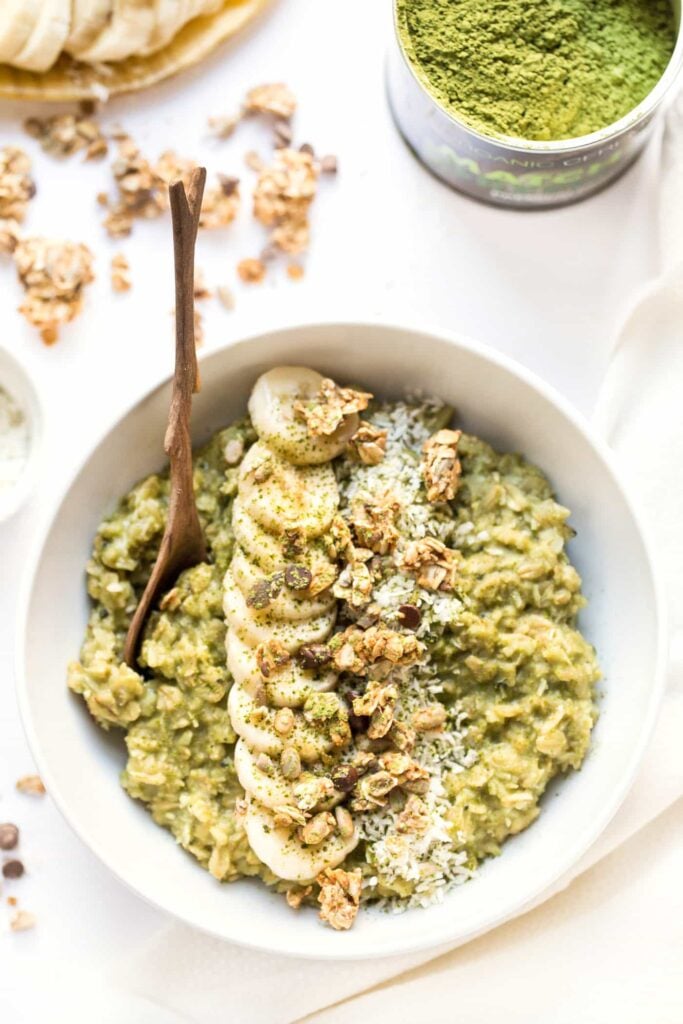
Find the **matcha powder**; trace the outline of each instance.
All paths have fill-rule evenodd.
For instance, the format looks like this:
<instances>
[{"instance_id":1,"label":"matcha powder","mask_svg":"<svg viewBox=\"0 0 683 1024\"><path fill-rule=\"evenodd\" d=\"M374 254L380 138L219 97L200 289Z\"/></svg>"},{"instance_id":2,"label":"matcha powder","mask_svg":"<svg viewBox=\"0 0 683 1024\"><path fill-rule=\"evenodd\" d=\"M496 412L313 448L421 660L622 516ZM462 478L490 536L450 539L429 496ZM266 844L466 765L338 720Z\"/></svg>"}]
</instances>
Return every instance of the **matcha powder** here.
<instances>
[{"instance_id":1,"label":"matcha powder","mask_svg":"<svg viewBox=\"0 0 683 1024\"><path fill-rule=\"evenodd\" d=\"M442 106L476 129L488 135L503 135L542 141L567 139L594 132L620 119L641 102L656 85L671 58L676 38L674 14L667 0L451 0L398 0L399 28L406 53L421 80Z\"/></svg>"}]
</instances>

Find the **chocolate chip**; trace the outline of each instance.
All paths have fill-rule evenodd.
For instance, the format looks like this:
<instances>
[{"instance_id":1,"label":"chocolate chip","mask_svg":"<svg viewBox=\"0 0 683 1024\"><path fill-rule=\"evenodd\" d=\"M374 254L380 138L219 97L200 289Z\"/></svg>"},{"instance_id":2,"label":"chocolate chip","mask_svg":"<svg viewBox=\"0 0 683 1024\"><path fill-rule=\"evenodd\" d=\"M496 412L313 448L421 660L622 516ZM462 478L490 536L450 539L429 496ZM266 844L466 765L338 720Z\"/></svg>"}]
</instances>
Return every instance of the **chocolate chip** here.
<instances>
[{"instance_id":1,"label":"chocolate chip","mask_svg":"<svg viewBox=\"0 0 683 1024\"><path fill-rule=\"evenodd\" d=\"M404 627L411 630L417 629L421 621L421 614L416 606L408 604L400 605L399 612L399 620Z\"/></svg>"},{"instance_id":2,"label":"chocolate chip","mask_svg":"<svg viewBox=\"0 0 683 1024\"><path fill-rule=\"evenodd\" d=\"M321 160L321 172L328 174L336 174L338 171L338 161L336 156L332 155L326 155Z\"/></svg>"},{"instance_id":3,"label":"chocolate chip","mask_svg":"<svg viewBox=\"0 0 683 1024\"><path fill-rule=\"evenodd\" d=\"M310 585L312 581L312 573L305 566L290 565L285 568L285 583L291 589L297 591L306 590Z\"/></svg>"},{"instance_id":4,"label":"chocolate chip","mask_svg":"<svg viewBox=\"0 0 683 1024\"><path fill-rule=\"evenodd\" d=\"M222 191L226 196L231 196L238 190L240 178L219 173L218 176L219 183Z\"/></svg>"},{"instance_id":5,"label":"chocolate chip","mask_svg":"<svg viewBox=\"0 0 683 1024\"><path fill-rule=\"evenodd\" d=\"M3 865L2 870L3 877L7 879L19 879L24 873L24 867L21 861L16 859L6 861Z\"/></svg>"},{"instance_id":6,"label":"chocolate chip","mask_svg":"<svg viewBox=\"0 0 683 1024\"><path fill-rule=\"evenodd\" d=\"M18 845L19 837L19 830L16 825L9 823L4 823L0 825L0 849L6 851L12 850Z\"/></svg>"},{"instance_id":7,"label":"chocolate chip","mask_svg":"<svg viewBox=\"0 0 683 1024\"><path fill-rule=\"evenodd\" d=\"M332 658L332 653L329 647L323 644L312 644L300 648L299 655L303 667L310 670L318 669L328 664Z\"/></svg>"},{"instance_id":8,"label":"chocolate chip","mask_svg":"<svg viewBox=\"0 0 683 1024\"><path fill-rule=\"evenodd\" d=\"M358 780L358 771L353 765L347 764L343 764L336 767L332 772L331 776L335 789L344 793L349 793L353 788Z\"/></svg>"},{"instance_id":9,"label":"chocolate chip","mask_svg":"<svg viewBox=\"0 0 683 1024\"><path fill-rule=\"evenodd\" d=\"M247 597L247 606L258 610L262 610L266 608L270 605L272 598L271 599L270 585L268 580L263 580L254 586Z\"/></svg>"}]
</instances>

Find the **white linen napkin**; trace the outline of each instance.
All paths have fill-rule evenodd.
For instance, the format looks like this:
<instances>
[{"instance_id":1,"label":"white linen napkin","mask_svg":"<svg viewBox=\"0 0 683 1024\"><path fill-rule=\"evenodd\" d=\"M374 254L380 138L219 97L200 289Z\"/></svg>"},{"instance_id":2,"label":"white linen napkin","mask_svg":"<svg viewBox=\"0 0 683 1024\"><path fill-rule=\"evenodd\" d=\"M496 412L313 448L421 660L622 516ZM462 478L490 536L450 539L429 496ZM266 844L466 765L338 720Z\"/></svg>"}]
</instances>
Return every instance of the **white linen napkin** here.
<instances>
[{"instance_id":1,"label":"white linen napkin","mask_svg":"<svg viewBox=\"0 0 683 1024\"><path fill-rule=\"evenodd\" d=\"M598 405L596 421L616 450L625 477L655 528L668 590L672 629L672 657L663 711L635 786L613 822L580 863L537 903L546 901L655 818L683 794L683 760L679 753L683 724L683 546L680 535L683 512L683 403L679 395L683 377L683 101L669 111L663 147L661 205L662 275L634 303L619 330ZM144 1022L178 1019L198 1024L219 1024L232 1019L244 1024L290 1024L443 955L444 948L401 957L356 963L301 962L229 946L176 924L162 929L148 946L115 967L108 980L119 988L144 999L151 1012ZM532 985L537 980L537 963L521 953L510 961L509 974ZM473 1006L459 977L458 1000L450 1006ZM430 1014L433 1021L452 1018L440 1012ZM419 980L429 992L429 972ZM151 1014L152 1005L160 1008L158 1019ZM576 920L576 928L585 929L585 920Z\"/></svg>"}]
</instances>

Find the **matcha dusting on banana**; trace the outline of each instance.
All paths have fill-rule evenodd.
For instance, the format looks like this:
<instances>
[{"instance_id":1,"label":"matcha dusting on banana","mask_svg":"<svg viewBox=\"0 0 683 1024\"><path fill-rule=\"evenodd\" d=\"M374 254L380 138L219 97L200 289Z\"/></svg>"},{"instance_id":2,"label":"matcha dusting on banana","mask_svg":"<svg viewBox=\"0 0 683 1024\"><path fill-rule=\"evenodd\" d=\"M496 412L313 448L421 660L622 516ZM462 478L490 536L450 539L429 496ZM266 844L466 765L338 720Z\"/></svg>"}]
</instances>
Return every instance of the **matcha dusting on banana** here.
<instances>
[{"instance_id":1,"label":"matcha dusting on banana","mask_svg":"<svg viewBox=\"0 0 683 1024\"><path fill-rule=\"evenodd\" d=\"M676 39L676 25L670 0L507 0L497 3L483 3L479 0L397 0L398 24L404 50L421 81L446 110L484 134L542 141L571 139L598 131L621 119L646 98L662 76L673 53Z\"/></svg>"}]
</instances>

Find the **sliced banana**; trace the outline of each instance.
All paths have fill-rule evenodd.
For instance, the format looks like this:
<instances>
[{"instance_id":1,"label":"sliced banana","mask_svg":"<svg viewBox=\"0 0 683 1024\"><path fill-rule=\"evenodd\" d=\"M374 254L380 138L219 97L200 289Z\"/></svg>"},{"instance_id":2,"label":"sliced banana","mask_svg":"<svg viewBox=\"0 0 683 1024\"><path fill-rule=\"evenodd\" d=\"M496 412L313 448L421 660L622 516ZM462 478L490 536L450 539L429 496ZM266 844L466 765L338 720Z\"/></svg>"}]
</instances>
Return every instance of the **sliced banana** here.
<instances>
[{"instance_id":1,"label":"sliced banana","mask_svg":"<svg viewBox=\"0 0 683 1024\"><path fill-rule=\"evenodd\" d=\"M292 622L320 615L331 610L335 602L335 598L328 589L314 598L308 598L293 590L283 583L278 594L271 598L268 608L269 614L274 618ZM244 597L248 598L259 584L266 582L270 577L261 570L246 556L241 548L237 546L231 563L230 570Z\"/></svg>"},{"instance_id":2,"label":"sliced banana","mask_svg":"<svg viewBox=\"0 0 683 1024\"><path fill-rule=\"evenodd\" d=\"M48 70L55 62L64 45L69 32L71 21L71 0L42 0L33 28L23 46L12 58L11 63L15 66L27 70L41 72Z\"/></svg>"},{"instance_id":3,"label":"sliced banana","mask_svg":"<svg viewBox=\"0 0 683 1024\"><path fill-rule=\"evenodd\" d=\"M233 504L232 521L236 542L247 554L251 560L267 574L277 571L285 565L285 560L282 542L261 528L245 510L238 495Z\"/></svg>"},{"instance_id":4,"label":"sliced banana","mask_svg":"<svg viewBox=\"0 0 683 1024\"><path fill-rule=\"evenodd\" d=\"M113 10L114 0L73 0L71 26L64 48L69 53L74 55L86 49L106 26Z\"/></svg>"},{"instance_id":5,"label":"sliced banana","mask_svg":"<svg viewBox=\"0 0 683 1024\"><path fill-rule=\"evenodd\" d=\"M329 464L300 467L296 467L258 441L250 449L240 465L239 476L239 492L242 505L257 523L273 534L280 536L288 529L296 528L308 539L318 538L328 530L338 507L338 490L333 470Z\"/></svg>"},{"instance_id":6,"label":"sliced banana","mask_svg":"<svg viewBox=\"0 0 683 1024\"><path fill-rule=\"evenodd\" d=\"M249 645L256 646L274 641L282 645L289 653L294 653L302 646L324 642L329 636L334 626L336 615L336 608L311 618L290 622L276 619L269 614L268 609L260 610L250 608L229 569L224 580L224 609L228 627L234 630L240 640Z\"/></svg>"},{"instance_id":7,"label":"sliced banana","mask_svg":"<svg viewBox=\"0 0 683 1024\"><path fill-rule=\"evenodd\" d=\"M11 62L24 46L33 30L39 15L41 0L4 0L0 14L0 62Z\"/></svg>"},{"instance_id":8,"label":"sliced banana","mask_svg":"<svg viewBox=\"0 0 683 1024\"><path fill-rule=\"evenodd\" d=\"M184 0L156 0L154 7L154 25L146 46L141 51L142 55L147 55L153 53L167 45L184 24L183 17L185 6Z\"/></svg>"},{"instance_id":9,"label":"sliced banana","mask_svg":"<svg viewBox=\"0 0 683 1024\"><path fill-rule=\"evenodd\" d=\"M266 807L274 809L295 803L293 784L284 778L278 769L272 774L268 774L258 768L254 757L244 740L240 739L235 746L234 763L238 779L242 788L256 800Z\"/></svg>"},{"instance_id":10,"label":"sliced banana","mask_svg":"<svg viewBox=\"0 0 683 1024\"><path fill-rule=\"evenodd\" d=\"M233 630L229 630L226 643L228 669L235 683L240 684L247 693L254 698L265 689L268 704L278 707L301 708L309 696L315 692L328 692L336 687L337 675L332 671L316 674L303 668L297 661L293 660L267 681L263 679L257 660L254 648L240 640Z\"/></svg>"},{"instance_id":11,"label":"sliced banana","mask_svg":"<svg viewBox=\"0 0 683 1024\"><path fill-rule=\"evenodd\" d=\"M74 52L74 56L87 63L96 63L122 60L141 51L149 41L155 25L155 0L114 0L111 16L99 34L85 47Z\"/></svg>"},{"instance_id":12,"label":"sliced banana","mask_svg":"<svg viewBox=\"0 0 683 1024\"><path fill-rule=\"evenodd\" d=\"M350 415L334 433L328 436L312 437L309 433L306 424L296 416L295 407L297 401L313 400L317 396L323 379L322 375L309 368L292 366L274 368L261 376L254 386L249 403L249 412L254 426L260 438L289 461L298 466L314 465L329 462L342 452L349 440L358 429L359 419L356 414Z\"/></svg>"},{"instance_id":13,"label":"sliced banana","mask_svg":"<svg viewBox=\"0 0 683 1024\"><path fill-rule=\"evenodd\" d=\"M250 748L258 753L264 753L270 756L278 756L282 750L283 744L273 725L273 711L258 704L238 683L231 687L228 699L228 710L233 727L238 734Z\"/></svg>"},{"instance_id":14,"label":"sliced banana","mask_svg":"<svg viewBox=\"0 0 683 1024\"><path fill-rule=\"evenodd\" d=\"M350 838L344 838L336 831L316 847L305 845L297 837L295 829L276 828L272 812L251 800L247 808L245 826L250 845L257 857L282 879L297 882L313 881L322 870L338 866L357 845L358 838L356 830Z\"/></svg>"}]
</instances>

